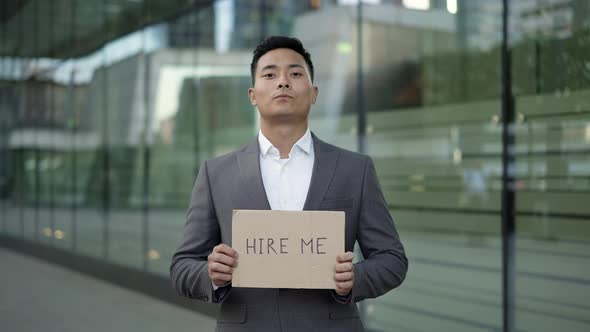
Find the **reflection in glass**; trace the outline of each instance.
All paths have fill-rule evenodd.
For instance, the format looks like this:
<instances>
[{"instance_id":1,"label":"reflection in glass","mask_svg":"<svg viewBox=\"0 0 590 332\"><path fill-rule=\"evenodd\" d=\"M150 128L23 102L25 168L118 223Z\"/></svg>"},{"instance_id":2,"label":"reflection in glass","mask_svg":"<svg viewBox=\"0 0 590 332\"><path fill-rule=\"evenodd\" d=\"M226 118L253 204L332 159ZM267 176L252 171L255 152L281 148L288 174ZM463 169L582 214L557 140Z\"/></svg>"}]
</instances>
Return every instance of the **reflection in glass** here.
<instances>
[{"instance_id":1,"label":"reflection in glass","mask_svg":"<svg viewBox=\"0 0 590 332\"><path fill-rule=\"evenodd\" d=\"M516 185L517 195L516 218L516 287L518 294L516 298L516 328L524 330L549 331L560 329L571 331L587 331L590 325L587 319L590 308L586 300L590 294L590 255L590 229L587 222L590 217L588 205L590 194L590 161L588 132L590 89L590 66L588 55L590 51L590 32L588 21L590 10L586 1L573 1L556 4L541 2L524 5L519 9L519 24L515 28L520 40L515 44L513 65L515 88L517 122L515 126L516 140Z\"/></svg>"},{"instance_id":2,"label":"reflection in glass","mask_svg":"<svg viewBox=\"0 0 590 332\"><path fill-rule=\"evenodd\" d=\"M461 39L465 32L462 22L471 20L472 11L457 11L456 15L447 10L446 4L431 2L404 2L405 7L384 4L363 7L363 61L365 106L368 112L367 152L373 157L387 201L408 254L410 269L404 286L375 300L367 301L363 304L365 323L371 329L386 331L393 329L429 331L433 330L472 331L502 329L500 220L501 126L489 120L500 111L499 40L486 49L465 46ZM357 93L348 93L350 113L354 113ZM488 1L489 6L501 5L500 1Z\"/></svg>"}]
</instances>

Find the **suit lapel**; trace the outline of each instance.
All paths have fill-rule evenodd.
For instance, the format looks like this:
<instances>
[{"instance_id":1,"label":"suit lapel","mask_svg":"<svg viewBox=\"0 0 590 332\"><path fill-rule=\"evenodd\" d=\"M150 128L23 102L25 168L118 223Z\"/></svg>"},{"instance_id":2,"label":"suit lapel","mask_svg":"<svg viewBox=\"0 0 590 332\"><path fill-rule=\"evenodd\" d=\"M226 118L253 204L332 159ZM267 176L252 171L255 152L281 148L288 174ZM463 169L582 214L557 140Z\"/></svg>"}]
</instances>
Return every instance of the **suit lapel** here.
<instances>
[{"instance_id":1,"label":"suit lapel","mask_svg":"<svg viewBox=\"0 0 590 332\"><path fill-rule=\"evenodd\" d=\"M333 178L338 158L338 151L331 146L321 141L312 133L314 148L314 152L315 158L311 180L303 210L318 210L319 206L327 191L329 185Z\"/></svg>"},{"instance_id":2,"label":"suit lapel","mask_svg":"<svg viewBox=\"0 0 590 332\"><path fill-rule=\"evenodd\" d=\"M251 143L242 151L237 154L238 164L240 175L241 187L248 193L246 198L243 193L236 193L236 196L239 197L239 201L245 204L239 208L243 208L259 210L270 210L270 206L264 187L261 175L258 138Z\"/></svg>"}]
</instances>

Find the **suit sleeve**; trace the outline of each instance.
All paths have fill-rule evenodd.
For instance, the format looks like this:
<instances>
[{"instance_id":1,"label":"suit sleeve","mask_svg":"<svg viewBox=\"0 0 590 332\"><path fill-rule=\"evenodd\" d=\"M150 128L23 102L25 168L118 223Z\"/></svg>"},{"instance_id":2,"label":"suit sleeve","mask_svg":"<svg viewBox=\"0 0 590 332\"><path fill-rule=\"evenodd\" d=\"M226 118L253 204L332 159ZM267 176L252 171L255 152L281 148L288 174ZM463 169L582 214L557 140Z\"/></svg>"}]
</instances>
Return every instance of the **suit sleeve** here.
<instances>
[{"instance_id":1,"label":"suit sleeve","mask_svg":"<svg viewBox=\"0 0 590 332\"><path fill-rule=\"evenodd\" d=\"M208 275L207 258L215 246L220 243L220 230L213 203L210 190L207 166L207 162L204 162L199 171L193 188L190 205L187 213L182 240L173 256L170 271L172 283L177 292L183 296L209 302L220 302L220 297L213 290L212 282Z\"/></svg>"},{"instance_id":2,"label":"suit sleeve","mask_svg":"<svg viewBox=\"0 0 590 332\"><path fill-rule=\"evenodd\" d=\"M408 267L408 261L402 244L400 240L379 183L372 160L368 158L365 165L363 185L361 198L357 241L365 260L355 264L354 269L355 278L352 293L352 301L357 302L369 298L375 298L401 285L405 278Z\"/></svg>"}]
</instances>

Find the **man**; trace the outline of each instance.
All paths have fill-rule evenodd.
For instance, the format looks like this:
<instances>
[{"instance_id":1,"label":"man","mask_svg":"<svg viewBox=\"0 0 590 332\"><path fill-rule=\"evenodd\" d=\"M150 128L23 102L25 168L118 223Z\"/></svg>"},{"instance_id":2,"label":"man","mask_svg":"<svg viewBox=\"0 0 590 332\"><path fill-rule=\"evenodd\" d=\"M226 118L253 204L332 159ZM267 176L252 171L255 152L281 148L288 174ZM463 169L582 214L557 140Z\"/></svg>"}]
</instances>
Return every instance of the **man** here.
<instances>
[{"instance_id":1,"label":"man","mask_svg":"<svg viewBox=\"0 0 590 332\"><path fill-rule=\"evenodd\" d=\"M308 128L308 114L318 95L318 88L313 86L314 70L310 56L297 38L268 37L255 49L251 69L253 87L247 90L252 104L258 109L260 116L260 131L257 139L239 150L203 163L195 182L182 241L172 260L171 275L176 290L184 296L221 304L217 325L217 331L363 331L355 303L364 299L377 297L400 285L405 278L408 262L381 191L373 164L369 157L335 147L319 140ZM231 288L232 273L239 260L237 253L231 246L232 209L277 210L328 210L345 211L345 253L339 254L334 264L335 290ZM354 243L357 241L364 257L362 262L352 265Z\"/></svg>"}]
</instances>

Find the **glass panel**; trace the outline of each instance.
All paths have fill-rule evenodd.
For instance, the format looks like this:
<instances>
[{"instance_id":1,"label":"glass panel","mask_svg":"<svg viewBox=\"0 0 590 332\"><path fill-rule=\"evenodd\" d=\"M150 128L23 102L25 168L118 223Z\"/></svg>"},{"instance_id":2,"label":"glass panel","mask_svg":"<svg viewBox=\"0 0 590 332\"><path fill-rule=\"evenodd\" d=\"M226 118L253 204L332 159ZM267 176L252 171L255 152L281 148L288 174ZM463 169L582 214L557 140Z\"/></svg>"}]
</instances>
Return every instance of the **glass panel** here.
<instances>
[{"instance_id":1,"label":"glass panel","mask_svg":"<svg viewBox=\"0 0 590 332\"><path fill-rule=\"evenodd\" d=\"M75 241L74 250L79 253L97 257L103 257L104 253L103 245L104 227L104 212L101 197L101 193L100 180L103 175L100 150L96 139L90 144L88 144L86 151L79 150L75 151L76 155L76 166L77 180L75 184L76 190L73 197L80 197L81 205L75 209L75 224L74 233ZM84 133L81 127L79 139L85 134L92 135L88 132Z\"/></svg>"},{"instance_id":2,"label":"glass panel","mask_svg":"<svg viewBox=\"0 0 590 332\"><path fill-rule=\"evenodd\" d=\"M85 99L80 98L76 93L76 101L80 100L80 109L74 108L78 120L75 125L74 146L76 177L74 196L79 204L75 213L75 251L82 254L102 258L107 258L107 221L109 217L108 194L108 179L109 169L108 148L105 143L108 125L107 120L109 98L104 74L108 72L105 46L103 48L77 61L74 74L77 87L85 91Z\"/></svg>"},{"instance_id":3,"label":"glass panel","mask_svg":"<svg viewBox=\"0 0 590 332\"><path fill-rule=\"evenodd\" d=\"M72 250L74 243L73 218L72 211L72 199L71 195L74 178L72 165L70 161L71 157L74 138L71 133L72 119L71 115L72 101L71 69L73 64L72 60L61 61L56 60L46 75L52 83L49 93L48 107L51 109L50 126L51 131L49 151L51 170L49 175L50 191L50 199L49 204L51 216L48 227L51 233L53 245L60 248ZM62 40L73 40L75 34L74 15L75 1L71 1L67 4L50 3L44 17L47 17L47 44L54 44ZM44 230L44 234L50 233ZM53 50L50 55L54 55Z\"/></svg>"},{"instance_id":4,"label":"glass panel","mask_svg":"<svg viewBox=\"0 0 590 332\"><path fill-rule=\"evenodd\" d=\"M142 97L143 78L139 76L143 64L140 45L135 52L120 60L111 62L111 54L117 52L117 48L130 47L131 42L120 44L115 41L112 46L107 48L106 60L108 64L97 78L103 89L107 100L102 111L106 114L103 120L107 125L103 139L105 146L105 151L108 155L108 172L106 187L109 212L107 217L108 223L108 238L107 242L109 259L118 263L139 268L143 265L142 244L142 231L141 194L143 187L133 185L142 182L143 166L141 157L142 137L144 123L138 120L143 118L138 100ZM126 38L134 38L141 39L141 33L134 33Z\"/></svg>"},{"instance_id":5,"label":"glass panel","mask_svg":"<svg viewBox=\"0 0 590 332\"><path fill-rule=\"evenodd\" d=\"M38 128L36 128L37 116L41 115L41 107L42 103L38 94L37 84L29 76L23 82L23 91L21 97L22 117L22 125L19 131L20 137L22 158L20 159L21 163L17 167L22 169L21 187L22 193L21 209L23 226L22 228L24 238L31 241L37 241L39 236L38 229L38 224L39 218L38 213L40 190L40 152L37 147L39 142L38 137ZM34 71L38 61L30 61L30 67Z\"/></svg>"},{"instance_id":6,"label":"glass panel","mask_svg":"<svg viewBox=\"0 0 590 332\"><path fill-rule=\"evenodd\" d=\"M74 193L75 179L75 166L71 163L76 140L72 130L76 121L72 110L74 106L75 90L71 81L71 73L73 66L73 61L67 61L56 66L52 76L53 82L52 99L53 116L52 129L52 144L53 148L51 152L52 170L50 181L52 186L50 206L53 220L50 226L53 238L53 244L58 247L70 249L74 248L74 231L73 227L74 217L72 212L75 201Z\"/></svg>"},{"instance_id":7,"label":"glass panel","mask_svg":"<svg viewBox=\"0 0 590 332\"><path fill-rule=\"evenodd\" d=\"M52 245L57 238L58 241L64 239L64 232L55 228L55 217L54 208L55 204L56 170L61 167L61 158L57 151L57 143L56 139L60 138L57 134L61 132L56 124L59 122L63 123L63 117L60 119L62 113L57 111L57 94L65 88L61 86L53 79L52 74L56 66L52 61L48 61L36 78L35 89L35 99L39 104L40 114L36 115L35 129L37 132L37 139L39 152L38 179L39 183L37 189L38 203L37 212L39 228L38 230L40 242L47 245Z\"/></svg>"},{"instance_id":8,"label":"glass panel","mask_svg":"<svg viewBox=\"0 0 590 332\"><path fill-rule=\"evenodd\" d=\"M1 193L3 205L3 229L5 234L20 238L22 234L21 210L18 203L21 200L19 195L23 191L17 192L15 189L20 172L17 166L22 155L18 153L14 147L16 143L13 140L12 135L19 119L19 96L21 84L15 83L9 79L15 79L18 73L16 69L15 61L5 56L2 60L4 65L2 73L2 78L6 80L2 85L3 97L1 103L0 117L4 126L0 136L4 143L2 155L2 184Z\"/></svg>"},{"instance_id":9,"label":"glass panel","mask_svg":"<svg viewBox=\"0 0 590 332\"><path fill-rule=\"evenodd\" d=\"M8 103L10 85L5 82L4 81L7 70L7 59L0 57L0 235L6 235L8 226L7 211L8 208L6 199L9 193L9 167L10 163L8 150L9 128L11 127L10 118L12 114L9 110ZM0 34L4 35L5 29L0 29Z\"/></svg>"},{"instance_id":10,"label":"glass panel","mask_svg":"<svg viewBox=\"0 0 590 332\"><path fill-rule=\"evenodd\" d=\"M502 326L501 285L500 183L501 173L500 78L501 1L461 1L455 14L444 1L422 1L420 7L409 1L400 4L367 5L363 7L363 62L365 105L368 112L367 131L368 153L374 159L384 193L410 262L409 272L402 287L375 300L365 301L362 306L365 325L375 331L405 330L410 331L479 331L500 330ZM351 87L346 96L358 95Z\"/></svg>"},{"instance_id":11,"label":"glass panel","mask_svg":"<svg viewBox=\"0 0 590 332\"><path fill-rule=\"evenodd\" d=\"M590 215L590 113L590 24L590 6L587 1L541 1L515 7L515 34L513 60L516 124L516 216L516 329L521 330L548 331L562 330L573 331L588 331L590 327L588 299L590 295Z\"/></svg>"}]
</instances>

